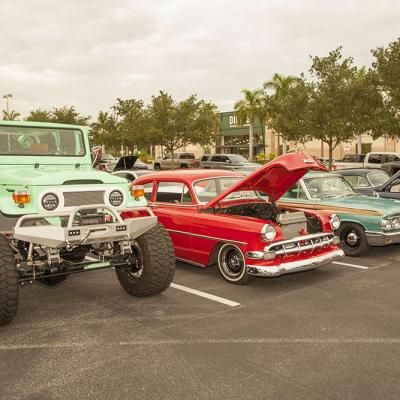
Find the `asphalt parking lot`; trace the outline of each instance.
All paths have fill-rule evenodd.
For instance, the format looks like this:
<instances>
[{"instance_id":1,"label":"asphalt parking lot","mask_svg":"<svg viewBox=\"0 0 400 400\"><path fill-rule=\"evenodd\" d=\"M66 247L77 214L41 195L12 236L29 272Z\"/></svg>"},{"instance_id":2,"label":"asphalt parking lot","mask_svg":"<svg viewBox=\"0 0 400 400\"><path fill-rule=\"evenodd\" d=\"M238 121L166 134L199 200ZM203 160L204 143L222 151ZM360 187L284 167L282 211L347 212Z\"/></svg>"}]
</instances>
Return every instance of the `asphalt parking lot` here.
<instances>
[{"instance_id":1,"label":"asphalt parking lot","mask_svg":"<svg viewBox=\"0 0 400 400\"><path fill-rule=\"evenodd\" d=\"M112 269L71 276L58 288L47 288L36 284L22 289L18 316L10 326L0 328L0 399L252 399L400 399L400 393L400 265L400 245L375 249L365 258L343 258L340 264L330 264L319 269L272 279L258 279L246 286L235 286L225 282L214 268L204 270L178 262L173 286L162 294L151 298L134 298L125 293L119 285Z\"/></svg>"}]
</instances>

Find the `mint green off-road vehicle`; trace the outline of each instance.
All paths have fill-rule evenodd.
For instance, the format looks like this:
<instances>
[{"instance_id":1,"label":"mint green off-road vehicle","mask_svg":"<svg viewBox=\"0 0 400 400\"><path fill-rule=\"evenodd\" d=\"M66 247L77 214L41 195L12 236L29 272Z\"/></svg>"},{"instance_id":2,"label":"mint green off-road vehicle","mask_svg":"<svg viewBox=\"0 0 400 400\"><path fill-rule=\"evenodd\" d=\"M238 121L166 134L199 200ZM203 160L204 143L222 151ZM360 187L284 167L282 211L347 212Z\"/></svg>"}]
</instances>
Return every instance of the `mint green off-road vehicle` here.
<instances>
[{"instance_id":1,"label":"mint green off-road vehicle","mask_svg":"<svg viewBox=\"0 0 400 400\"><path fill-rule=\"evenodd\" d=\"M129 188L125 179L93 169L88 138L88 128L78 126L30 122L0 121L0 326L12 321L17 311L20 285L37 281L49 286L54 286L66 279L69 274L114 267L120 284L130 295L145 296L158 293L170 286L175 270L175 261L172 244L168 234L147 206L142 187Z\"/></svg>"}]
</instances>

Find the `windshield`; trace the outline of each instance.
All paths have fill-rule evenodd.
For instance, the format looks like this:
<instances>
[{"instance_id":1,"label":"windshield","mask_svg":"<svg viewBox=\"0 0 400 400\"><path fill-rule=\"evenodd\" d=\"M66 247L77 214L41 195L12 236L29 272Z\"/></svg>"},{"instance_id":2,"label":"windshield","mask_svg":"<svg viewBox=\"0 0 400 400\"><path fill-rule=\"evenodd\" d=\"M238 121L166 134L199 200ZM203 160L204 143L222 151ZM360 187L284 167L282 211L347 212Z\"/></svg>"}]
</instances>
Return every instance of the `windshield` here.
<instances>
[{"instance_id":1,"label":"windshield","mask_svg":"<svg viewBox=\"0 0 400 400\"><path fill-rule=\"evenodd\" d=\"M198 181L193 184L193 188L200 203L201 202L207 202L211 200L237 182L243 178L239 177L220 177L218 178L214 178L206 179ZM251 191L241 191L230 194L227 199L239 196L241 197L256 196L255 192Z\"/></svg>"},{"instance_id":2,"label":"windshield","mask_svg":"<svg viewBox=\"0 0 400 400\"><path fill-rule=\"evenodd\" d=\"M249 161L247 160L242 156L240 155L232 155L228 157L230 158L230 160L235 163L243 162L247 163Z\"/></svg>"},{"instance_id":3,"label":"windshield","mask_svg":"<svg viewBox=\"0 0 400 400\"><path fill-rule=\"evenodd\" d=\"M39 128L11 126L0 126L0 154L15 156L21 155L28 156L81 156L85 155L85 147L81 130L53 128Z\"/></svg>"},{"instance_id":4,"label":"windshield","mask_svg":"<svg viewBox=\"0 0 400 400\"><path fill-rule=\"evenodd\" d=\"M373 187L382 185L383 184L389 179L389 175L383 171L377 171L379 172L375 172L368 174L368 178L371 183L371 184Z\"/></svg>"},{"instance_id":5,"label":"windshield","mask_svg":"<svg viewBox=\"0 0 400 400\"><path fill-rule=\"evenodd\" d=\"M331 197L341 197L346 196L353 195L357 194L352 188L346 181L343 177L335 176L324 176L323 177L307 178L303 180L311 198L319 198L321 199Z\"/></svg>"}]
</instances>

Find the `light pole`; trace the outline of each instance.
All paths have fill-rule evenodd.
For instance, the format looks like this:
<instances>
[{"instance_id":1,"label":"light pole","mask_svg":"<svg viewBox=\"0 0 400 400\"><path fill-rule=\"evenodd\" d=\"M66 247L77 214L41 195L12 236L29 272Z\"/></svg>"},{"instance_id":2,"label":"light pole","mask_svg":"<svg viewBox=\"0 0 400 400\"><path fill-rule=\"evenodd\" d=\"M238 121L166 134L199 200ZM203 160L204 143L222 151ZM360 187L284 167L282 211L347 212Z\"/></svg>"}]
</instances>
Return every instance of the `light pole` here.
<instances>
[{"instance_id":1,"label":"light pole","mask_svg":"<svg viewBox=\"0 0 400 400\"><path fill-rule=\"evenodd\" d=\"M3 99L6 99L6 105L7 117L9 114L9 99L11 99L13 97L12 94L5 94L4 96L3 94Z\"/></svg>"}]
</instances>

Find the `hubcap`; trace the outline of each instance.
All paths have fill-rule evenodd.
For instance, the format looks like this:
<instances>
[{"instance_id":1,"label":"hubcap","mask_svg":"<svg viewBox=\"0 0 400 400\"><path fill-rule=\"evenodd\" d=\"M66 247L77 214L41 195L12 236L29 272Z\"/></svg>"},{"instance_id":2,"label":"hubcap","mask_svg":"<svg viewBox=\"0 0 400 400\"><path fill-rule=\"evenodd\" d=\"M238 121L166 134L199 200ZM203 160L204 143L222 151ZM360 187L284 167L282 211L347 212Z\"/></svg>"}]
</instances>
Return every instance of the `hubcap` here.
<instances>
[{"instance_id":1,"label":"hubcap","mask_svg":"<svg viewBox=\"0 0 400 400\"><path fill-rule=\"evenodd\" d=\"M359 241L359 237L355 231L350 231L347 235L345 240L347 244L353 247L357 245Z\"/></svg>"}]
</instances>

